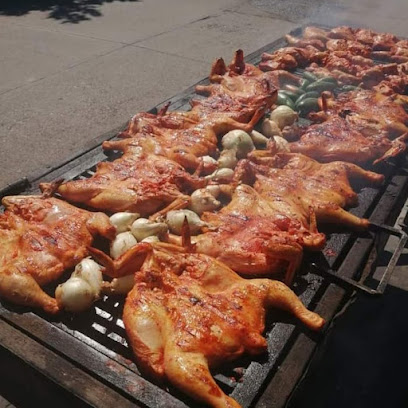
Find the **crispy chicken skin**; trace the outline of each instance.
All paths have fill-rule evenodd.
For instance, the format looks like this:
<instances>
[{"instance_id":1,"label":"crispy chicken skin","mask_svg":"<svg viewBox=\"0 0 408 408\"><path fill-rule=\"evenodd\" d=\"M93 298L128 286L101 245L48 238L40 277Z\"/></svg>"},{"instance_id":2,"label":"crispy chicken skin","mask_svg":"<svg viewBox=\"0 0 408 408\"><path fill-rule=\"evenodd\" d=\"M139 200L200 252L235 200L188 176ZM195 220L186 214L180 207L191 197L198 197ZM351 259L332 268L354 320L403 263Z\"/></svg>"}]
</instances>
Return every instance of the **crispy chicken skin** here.
<instances>
[{"instance_id":1,"label":"crispy chicken skin","mask_svg":"<svg viewBox=\"0 0 408 408\"><path fill-rule=\"evenodd\" d=\"M128 144L126 152L122 157L112 162L102 162L98 164L96 173L89 179L74 180L61 184L57 189L58 193L65 199L72 202L83 203L93 208L113 212L127 211L140 213L142 215L150 215L158 211L182 208L188 205L189 199L187 193L204 186L206 181L190 174L184 170L182 166L175 162L162 156L140 153L140 147L135 146L136 152ZM49 184L44 183L40 186L43 190L49 188Z\"/></svg>"},{"instance_id":2,"label":"crispy chicken skin","mask_svg":"<svg viewBox=\"0 0 408 408\"><path fill-rule=\"evenodd\" d=\"M93 213L74 207L69 204L55 198L46 198L39 196L10 196L3 198L2 202L6 209L5 213L0 216L0 240L2 244L0 250L0 296L16 304L40 308L50 313L56 313L59 309L57 302L42 290L41 286L59 278L63 271L74 266L88 254L87 247L91 245L94 236L98 234L112 240L115 234L115 228L111 225L107 216L102 213Z\"/></svg>"},{"instance_id":3,"label":"crispy chicken skin","mask_svg":"<svg viewBox=\"0 0 408 408\"><path fill-rule=\"evenodd\" d=\"M206 99L194 99L190 101L193 110L188 114L198 115L201 120L207 120L215 117L214 115L222 115L227 116L239 122L249 122L254 115L261 110L262 114L273 105L277 97L277 90L273 82L255 66L245 63L242 50L238 50L235 54L234 58L230 65L227 67L223 59L219 58L213 63L209 78L210 78L211 85L200 85L196 87L196 92L200 94L209 95Z\"/></svg>"},{"instance_id":4,"label":"crispy chicken skin","mask_svg":"<svg viewBox=\"0 0 408 408\"><path fill-rule=\"evenodd\" d=\"M209 369L228 361L236 359L244 353L255 355L266 352L266 341L262 335L264 330L266 309L274 307L288 311L313 330L318 330L324 325L324 320L316 314L306 309L294 293L281 282L265 279L244 280L224 264L206 255L187 253L184 249L170 244L158 243L151 246L151 250L140 271L135 273L135 286L127 297L124 309L123 319L130 343L141 370L157 380L166 380L192 397L213 407L236 408L240 406L236 401L225 395L212 378Z\"/></svg>"}]
</instances>

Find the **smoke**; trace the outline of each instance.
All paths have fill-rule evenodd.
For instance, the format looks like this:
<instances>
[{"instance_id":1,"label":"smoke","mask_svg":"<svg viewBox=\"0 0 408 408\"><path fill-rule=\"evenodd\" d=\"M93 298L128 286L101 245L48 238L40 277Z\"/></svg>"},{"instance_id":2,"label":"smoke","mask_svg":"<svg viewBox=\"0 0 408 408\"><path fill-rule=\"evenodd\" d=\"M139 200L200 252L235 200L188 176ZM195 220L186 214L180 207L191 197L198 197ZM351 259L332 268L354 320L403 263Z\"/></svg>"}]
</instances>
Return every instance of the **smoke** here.
<instances>
[{"instance_id":1,"label":"smoke","mask_svg":"<svg viewBox=\"0 0 408 408\"><path fill-rule=\"evenodd\" d=\"M402 36L408 36L408 29L406 23L406 17L408 14L408 0L361 0L252 0L251 3L256 7L266 12L274 17L290 21L300 25L313 23L330 26L347 25L358 27L370 28L376 31L390 32Z\"/></svg>"}]
</instances>

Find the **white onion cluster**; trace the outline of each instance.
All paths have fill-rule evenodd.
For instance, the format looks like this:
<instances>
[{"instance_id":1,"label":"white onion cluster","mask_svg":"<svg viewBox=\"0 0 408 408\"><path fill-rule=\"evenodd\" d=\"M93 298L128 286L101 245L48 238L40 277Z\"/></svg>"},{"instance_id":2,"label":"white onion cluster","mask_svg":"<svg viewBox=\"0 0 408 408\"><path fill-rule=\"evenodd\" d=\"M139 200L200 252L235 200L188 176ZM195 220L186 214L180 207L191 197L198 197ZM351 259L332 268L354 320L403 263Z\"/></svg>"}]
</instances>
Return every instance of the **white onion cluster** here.
<instances>
[{"instance_id":1,"label":"white onion cluster","mask_svg":"<svg viewBox=\"0 0 408 408\"><path fill-rule=\"evenodd\" d=\"M90 308L94 301L95 301L99 298L103 282L101 268L96 262L89 258L85 258L76 266L74 271L68 280L56 288L55 296L57 301L61 308L71 312L80 312Z\"/></svg>"}]
</instances>

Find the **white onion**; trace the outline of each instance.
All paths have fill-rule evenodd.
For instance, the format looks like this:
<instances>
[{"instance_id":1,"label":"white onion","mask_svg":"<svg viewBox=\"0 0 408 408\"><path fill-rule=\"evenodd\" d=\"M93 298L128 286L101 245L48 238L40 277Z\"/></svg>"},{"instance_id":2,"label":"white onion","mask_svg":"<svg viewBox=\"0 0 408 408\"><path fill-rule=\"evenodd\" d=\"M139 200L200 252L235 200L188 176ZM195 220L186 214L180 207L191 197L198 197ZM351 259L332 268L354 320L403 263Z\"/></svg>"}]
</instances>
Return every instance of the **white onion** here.
<instances>
[{"instance_id":1,"label":"white onion","mask_svg":"<svg viewBox=\"0 0 408 408\"><path fill-rule=\"evenodd\" d=\"M294 111L289 107L285 105L281 105L272 111L270 115L270 119L277 124L280 129L282 129L286 126L290 126L291 125L297 120L299 116L297 112Z\"/></svg>"},{"instance_id":2,"label":"white onion","mask_svg":"<svg viewBox=\"0 0 408 408\"><path fill-rule=\"evenodd\" d=\"M255 130L253 130L250 134L251 138L255 145L259 145L264 146L268 143L269 139L259 132Z\"/></svg>"},{"instance_id":3,"label":"white onion","mask_svg":"<svg viewBox=\"0 0 408 408\"><path fill-rule=\"evenodd\" d=\"M176 234L181 235L183 224L186 217L192 234L197 234L204 225L206 225L199 217L195 212L188 210L174 210L176 211L171 211L167 213L166 218L167 223L171 231Z\"/></svg>"},{"instance_id":4,"label":"white onion","mask_svg":"<svg viewBox=\"0 0 408 408\"><path fill-rule=\"evenodd\" d=\"M87 309L91 306L95 299L91 285L86 281L78 277L72 277L64 283L58 286L56 290L55 295L58 304L68 311L73 312L79 312L83 311Z\"/></svg>"},{"instance_id":5,"label":"white onion","mask_svg":"<svg viewBox=\"0 0 408 408\"><path fill-rule=\"evenodd\" d=\"M227 168L234 169L238 161L236 154L237 153L236 149L226 149L222 151L218 160L218 164L219 168Z\"/></svg>"},{"instance_id":6,"label":"white onion","mask_svg":"<svg viewBox=\"0 0 408 408\"><path fill-rule=\"evenodd\" d=\"M160 242L160 240L157 236L153 235L154 236L151 236L144 238L141 242L149 243Z\"/></svg>"},{"instance_id":7,"label":"white onion","mask_svg":"<svg viewBox=\"0 0 408 408\"><path fill-rule=\"evenodd\" d=\"M206 155L207 156L202 156L203 163L206 165L216 165L217 163L217 162L213 157Z\"/></svg>"},{"instance_id":8,"label":"white onion","mask_svg":"<svg viewBox=\"0 0 408 408\"><path fill-rule=\"evenodd\" d=\"M137 241L131 232L122 232L121 234L120 232L112 242L110 248L110 254L113 259L117 259L118 258L125 252L132 247L137 244Z\"/></svg>"},{"instance_id":9,"label":"white onion","mask_svg":"<svg viewBox=\"0 0 408 408\"><path fill-rule=\"evenodd\" d=\"M217 200L215 194L213 194L211 189L208 189L208 187L218 187L219 191L219 186L209 186L206 188L199 189L193 192L191 196L190 207L191 210L200 215L206 211L212 211L220 207L221 205L220 201ZM218 196L218 191L217 193Z\"/></svg>"},{"instance_id":10,"label":"white onion","mask_svg":"<svg viewBox=\"0 0 408 408\"><path fill-rule=\"evenodd\" d=\"M159 236L167 232L168 228L166 224L167 223L155 222L144 218L140 218L134 222L131 227L131 232L138 241L141 241L146 238L150 236Z\"/></svg>"},{"instance_id":11,"label":"white onion","mask_svg":"<svg viewBox=\"0 0 408 408\"><path fill-rule=\"evenodd\" d=\"M236 150L236 155L238 158L242 158L246 157L248 153L255 149L255 147L249 134L242 130L233 130L225 134L222 138L222 145L224 149Z\"/></svg>"},{"instance_id":12,"label":"white onion","mask_svg":"<svg viewBox=\"0 0 408 408\"><path fill-rule=\"evenodd\" d=\"M278 136L274 136L275 145L277 150L277 152L290 152L290 147L289 142L282 137Z\"/></svg>"},{"instance_id":13,"label":"white onion","mask_svg":"<svg viewBox=\"0 0 408 408\"><path fill-rule=\"evenodd\" d=\"M103 280L102 276L101 267L96 262L89 258L84 258L80 263L76 265L75 269L71 277L78 277L86 281L90 285L94 295L97 297L100 292Z\"/></svg>"},{"instance_id":14,"label":"white onion","mask_svg":"<svg viewBox=\"0 0 408 408\"><path fill-rule=\"evenodd\" d=\"M110 217L110 223L116 227L117 234L118 233L124 232L130 229L130 227L135 220L141 216L137 213L119 212L114 214Z\"/></svg>"},{"instance_id":15,"label":"white onion","mask_svg":"<svg viewBox=\"0 0 408 408\"><path fill-rule=\"evenodd\" d=\"M269 119L265 118L262 123L261 128L262 134L267 137L270 138L274 136L281 136L282 134L280 129L277 124L273 121Z\"/></svg>"},{"instance_id":16,"label":"white onion","mask_svg":"<svg viewBox=\"0 0 408 408\"><path fill-rule=\"evenodd\" d=\"M134 275L132 274L133 275L129 275L122 277L118 278L114 278L110 283L108 287L109 292L115 294L126 294L133 288L134 284Z\"/></svg>"},{"instance_id":17,"label":"white onion","mask_svg":"<svg viewBox=\"0 0 408 408\"><path fill-rule=\"evenodd\" d=\"M101 268L96 262L89 258L85 258L76 266L74 271L69 279L65 282L57 287L55 292L55 296L59 305L66 310L73 312L80 312L89 308L95 300L99 298L103 282Z\"/></svg>"},{"instance_id":18,"label":"white onion","mask_svg":"<svg viewBox=\"0 0 408 408\"><path fill-rule=\"evenodd\" d=\"M234 174L234 170L227 168L222 168L217 170L213 173L205 177L207 178L220 183L224 183L226 184L232 181Z\"/></svg>"}]
</instances>

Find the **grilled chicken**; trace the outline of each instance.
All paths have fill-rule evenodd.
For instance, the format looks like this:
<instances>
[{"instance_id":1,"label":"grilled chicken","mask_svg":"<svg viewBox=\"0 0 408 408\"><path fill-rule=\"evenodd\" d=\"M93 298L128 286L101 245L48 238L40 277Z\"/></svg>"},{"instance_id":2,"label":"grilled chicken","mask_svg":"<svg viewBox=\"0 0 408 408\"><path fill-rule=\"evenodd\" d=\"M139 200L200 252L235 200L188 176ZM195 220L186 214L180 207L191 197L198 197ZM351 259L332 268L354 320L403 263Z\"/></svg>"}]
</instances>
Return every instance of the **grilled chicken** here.
<instances>
[{"instance_id":1,"label":"grilled chicken","mask_svg":"<svg viewBox=\"0 0 408 408\"><path fill-rule=\"evenodd\" d=\"M378 131L384 130L388 132L390 140L405 133L408 131L408 115L402 106L396 102L390 97L378 92L370 90L357 90L351 92L341 93L336 99L331 95L324 93L321 102L321 107L323 112L311 117L314 118L319 116L324 117L339 115L347 118L352 117L354 122L366 123L367 127L376 127Z\"/></svg>"},{"instance_id":2,"label":"grilled chicken","mask_svg":"<svg viewBox=\"0 0 408 408\"><path fill-rule=\"evenodd\" d=\"M326 58L323 59L321 64L313 63L305 69L319 76L330 76L336 78L340 84L360 85L366 88L371 88L387 78L391 75L396 75L398 72L398 64L392 64L373 65L372 60L343 51L337 51L332 53Z\"/></svg>"},{"instance_id":3,"label":"grilled chicken","mask_svg":"<svg viewBox=\"0 0 408 408\"><path fill-rule=\"evenodd\" d=\"M389 140L385 131L380 131L376 129L372 132L368 132L369 128L366 126L360 130L358 124L350 122L338 116L333 116L323 123L311 125L304 128L299 127L291 129L291 138L297 132L298 140L291 142L289 147L291 152L303 154L324 163L340 160L362 165L368 163L373 163L375 164L388 158L396 156L405 150L405 143L398 139L393 141Z\"/></svg>"},{"instance_id":4,"label":"grilled chicken","mask_svg":"<svg viewBox=\"0 0 408 408\"><path fill-rule=\"evenodd\" d=\"M377 33L369 29L365 29L361 28L355 29L345 26L340 26L329 30L325 30L315 27L305 27L303 34L304 38L308 40L313 39L319 40L327 44L330 39L338 39L348 41L355 41L376 50L388 50L398 44L405 46L404 42L399 40L396 36L388 33Z\"/></svg>"},{"instance_id":5,"label":"grilled chicken","mask_svg":"<svg viewBox=\"0 0 408 408\"><path fill-rule=\"evenodd\" d=\"M311 48L287 47L279 49L272 54L268 53L262 53L262 61L260 64L260 70L267 71L291 69L298 67L303 67L307 65L310 61L310 56L315 52L319 52L316 48L308 46Z\"/></svg>"},{"instance_id":6,"label":"grilled chicken","mask_svg":"<svg viewBox=\"0 0 408 408\"><path fill-rule=\"evenodd\" d=\"M270 96L266 96L262 95L253 97L249 102L241 100L240 98L221 93L202 99L194 99L190 100L190 104L192 107L192 112L199 115L200 118L204 120L208 117L212 117L216 114L225 116L240 122L249 122L254 115L261 110L263 113L270 100Z\"/></svg>"},{"instance_id":7,"label":"grilled chicken","mask_svg":"<svg viewBox=\"0 0 408 408\"><path fill-rule=\"evenodd\" d=\"M0 240L2 244L0 250L0 296L14 303L43 309L49 313L56 313L59 309L57 301L42 290L41 286L58 279L65 270L74 266L88 254L87 247L91 245L95 235L100 235L109 239L113 239L116 229L111 225L107 216L101 213L93 213L74 207L69 204L55 198L47 198L39 196L10 196L3 198L2 202L6 209L5 213L0 216Z\"/></svg>"},{"instance_id":8,"label":"grilled chicken","mask_svg":"<svg viewBox=\"0 0 408 408\"><path fill-rule=\"evenodd\" d=\"M303 48L308 47L306 46L311 46L321 51L324 51L326 47L325 48L325 43L319 39L313 38L298 38L291 35L286 35L285 37L289 45L296 47Z\"/></svg>"},{"instance_id":9,"label":"grilled chicken","mask_svg":"<svg viewBox=\"0 0 408 408\"><path fill-rule=\"evenodd\" d=\"M350 184L351 180L363 185L380 185L385 176L365 170L353 164L339 161L325 164L320 163L302 154L286 153L279 153L272 157L265 157L257 160L262 164L251 164L251 170L256 176L254 188L263 199L274 201L281 197L294 200L299 200L304 209L312 209L315 214L317 222L337 224L356 229L365 229L369 224L368 220L356 217L342 208L356 205L358 197Z\"/></svg>"},{"instance_id":10,"label":"grilled chicken","mask_svg":"<svg viewBox=\"0 0 408 408\"><path fill-rule=\"evenodd\" d=\"M361 79L355 75L348 73L338 69L333 69L331 70L326 67L319 66L317 63L312 63L305 69L313 73L319 77L323 77L328 76L335 78L340 84L347 85L353 85L357 86L361 83Z\"/></svg>"},{"instance_id":11,"label":"grilled chicken","mask_svg":"<svg viewBox=\"0 0 408 408\"><path fill-rule=\"evenodd\" d=\"M264 54L264 61L260 65L262 70L274 69L282 61L283 66L287 69L310 64L306 69L313 72L319 76L331 76L335 78L342 84L361 85L369 89L383 81L390 75L398 75L397 64L408 62L408 40L399 41L397 37L386 33L382 34L362 29L353 29L344 26L334 28L328 31L313 27L307 27L304 31L304 38L287 37L289 44L295 45L299 48L283 48L270 55ZM294 49L300 50L296 53L305 57L306 61L301 63L295 59ZM395 64L380 64L374 65L372 58L389 62ZM391 94L390 90L385 88L386 84L379 88L388 94ZM313 52L312 42L318 42Z\"/></svg>"},{"instance_id":12,"label":"grilled chicken","mask_svg":"<svg viewBox=\"0 0 408 408\"><path fill-rule=\"evenodd\" d=\"M290 284L302 258L302 247L318 250L324 246L325 236L319 233L316 228L314 214L309 212L309 208L304 208L295 196L287 197L280 195L278 186L275 199L266 199L259 195L251 186L241 184L233 192L231 202L217 213L205 212L201 218L208 225L203 234L191 238L196 251L214 257L223 262L235 271L245 275L274 275L283 273L286 284ZM180 244L180 237L169 236L170 242Z\"/></svg>"},{"instance_id":13,"label":"grilled chicken","mask_svg":"<svg viewBox=\"0 0 408 408\"><path fill-rule=\"evenodd\" d=\"M364 184L381 184L384 176L366 171L350 163L338 162L323 164L300 154L281 154L271 157L256 157L257 164L247 160L240 161L236 169L235 179L251 185L239 185L233 192L231 202L217 213L205 212L201 218L208 225L203 234L191 238L196 251L212 256L223 262L240 274L263 275L271 276L284 272L285 283L290 285L302 258L303 248L311 250L320 250L325 242L325 236L317 231L316 219L321 222L338 224L356 229L365 229L368 225L368 221L355 216L342 209L357 204L357 196L350 184L350 180L360 181ZM180 237L169 236L170 242L180 244Z\"/></svg>"},{"instance_id":14,"label":"grilled chicken","mask_svg":"<svg viewBox=\"0 0 408 408\"><path fill-rule=\"evenodd\" d=\"M205 185L206 181L192 175L185 171L181 165L165 157L142 152L140 147L129 144L126 148L126 154L112 162L102 162L98 164L96 173L91 178L69 181L62 184L57 188L57 192L64 198L71 202L82 203L94 208L112 212L130 211L139 213L144 216L154 214L160 210L167 211L184 207L188 205L189 199L188 193ZM50 188L49 184L43 183L40 188Z\"/></svg>"},{"instance_id":15,"label":"grilled chicken","mask_svg":"<svg viewBox=\"0 0 408 408\"><path fill-rule=\"evenodd\" d=\"M326 46L326 50L333 52L341 51L350 53L352 55L368 58L371 56L372 50L370 46L359 43L361 42L351 40L341 39L332 39L327 41Z\"/></svg>"},{"instance_id":16,"label":"grilled chicken","mask_svg":"<svg viewBox=\"0 0 408 408\"><path fill-rule=\"evenodd\" d=\"M347 26L337 26L339 27L335 27L328 32L328 37L331 38L348 40L352 40L355 38L354 31L353 29Z\"/></svg>"},{"instance_id":17,"label":"grilled chicken","mask_svg":"<svg viewBox=\"0 0 408 408\"><path fill-rule=\"evenodd\" d=\"M313 330L318 330L324 325L324 320L316 314L306 309L294 293L281 282L264 279L245 280L241 278L224 264L206 255L186 253L184 249L173 245L160 243L152 245L152 249L142 267L135 275L135 285L127 297L124 308L123 319L133 352L141 371L160 381L167 380L190 396L213 407L224 408L237 408L241 405L223 393L211 375L209 369L220 365L226 361L234 360L245 353L252 355L264 353L267 347L266 339L262 335L265 325L265 310L273 307L285 310L292 314Z\"/></svg>"},{"instance_id":18,"label":"grilled chicken","mask_svg":"<svg viewBox=\"0 0 408 408\"><path fill-rule=\"evenodd\" d=\"M207 98L203 99L194 99L190 101L192 108L192 114L196 114L203 120L216 114L228 115L231 118L240 122L248 122L255 113L261 109L264 111L274 103L277 97L277 91L267 80L262 77L262 72L253 65L244 63L243 51L238 49L232 62L228 68L222 58L218 59L213 63L209 78L212 84L207 86L196 86L196 92L200 94L211 95Z\"/></svg>"},{"instance_id":19,"label":"grilled chicken","mask_svg":"<svg viewBox=\"0 0 408 408\"><path fill-rule=\"evenodd\" d=\"M234 96L239 96L243 101L246 96L250 102L255 95L258 97L263 95L265 99L270 96L265 105L269 108L276 100L276 90L286 83L300 85L300 78L282 69L275 69L274 72L263 72L258 68L251 64L245 63L242 50L238 50L235 54L234 59L227 68L222 58L218 59L213 65L209 78L213 85L205 86L200 85L196 87L196 92L204 94L220 94L225 93ZM288 48L288 54L292 49L296 53L296 48Z\"/></svg>"},{"instance_id":20,"label":"grilled chicken","mask_svg":"<svg viewBox=\"0 0 408 408\"><path fill-rule=\"evenodd\" d=\"M308 26L307 28L306 26L303 32L303 37L306 39L316 39L321 41L325 43L328 39L326 30L316 27L312 26Z\"/></svg>"},{"instance_id":21,"label":"grilled chicken","mask_svg":"<svg viewBox=\"0 0 408 408\"><path fill-rule=\"evenodd\" d=\"M196 86L196 92L205 95L210 95L210 98L226 95L239 100L242 104L251 104L261 99L265 109L270 108L276 100L277 94L277 90L274 82L258 68L250 64L245 63L242 50L237 50L231 63L227 68L222 58L217 59L213 64L209 77L211 85L200 85Z\"/></svg>"},{"instance_id":22,"label":"grilled chicken","mask_svg":"<svg viewBox=\"0 0 408 408\"><path fill-rule=\"evenodd\" d=\"M202 160L203 156L210 155L214 157L218 155L218 136L234 129L241 129L249 132L264 114L263 108L257 110L248 123L242 123L233 119L226 114L219 113L209 114L203 120L197 112L166 112L167 106L156 115L146 113L135 115L124 132L119 135L126 140L104 142L102 147L106 150L118 150L123 152L138 151L137 147L141 147L144 152L164 156L180 164L187 170L198 170L208 174L217 169Z\"/></svg>"}]
</instances>

